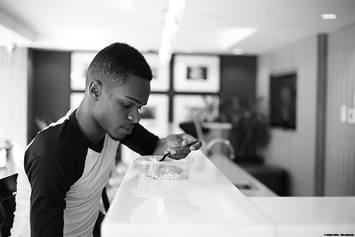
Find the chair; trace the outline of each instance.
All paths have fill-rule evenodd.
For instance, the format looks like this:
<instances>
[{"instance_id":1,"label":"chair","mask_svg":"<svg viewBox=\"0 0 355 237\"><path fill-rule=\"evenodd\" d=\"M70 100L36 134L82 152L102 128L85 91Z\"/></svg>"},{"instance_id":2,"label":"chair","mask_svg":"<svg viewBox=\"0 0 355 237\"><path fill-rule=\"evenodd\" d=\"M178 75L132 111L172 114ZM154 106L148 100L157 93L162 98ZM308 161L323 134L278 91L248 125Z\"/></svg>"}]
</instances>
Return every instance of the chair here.
<instances>
[{"instance_id":1,"label":"chair","mask_svg":"<svg viewBox=\"0 0 355 237\"><path fill-rule=\"evenodd\" d=\"M10 236L10 230L12 226L13 223L14 213L16 205L15 199L17 182L17 178L18 174L14 174L1 179L0 180L0 236L6 237L5 236Z\"/></svg>"}]
</instances>

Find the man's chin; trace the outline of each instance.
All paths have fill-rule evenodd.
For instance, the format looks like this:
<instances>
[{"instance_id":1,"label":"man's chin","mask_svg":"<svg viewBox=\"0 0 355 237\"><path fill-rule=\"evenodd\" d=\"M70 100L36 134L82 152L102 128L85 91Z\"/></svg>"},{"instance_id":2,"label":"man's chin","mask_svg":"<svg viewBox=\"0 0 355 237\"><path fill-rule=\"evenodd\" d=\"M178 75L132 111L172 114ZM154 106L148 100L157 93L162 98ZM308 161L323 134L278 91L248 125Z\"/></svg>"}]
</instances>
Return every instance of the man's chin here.
<instances>
[{"instance_id":1,"label":"man's chin","mask_svg":"<svg viewBox=\"0 0 355 237\"><path fill-rule=\"evenodd\" d=\"M124 139L123 138L128 134L121 134L115 135L109 134L109 135L112 139L116 141L120 141Z\"/></svg>"},{"instance_id":2,"label":"man's chin","mask_svg":"<svg viewBox=\"0 0 355 237\"><path fill-rule=\"evenodd\" d=\"M116 141L120 141L128 135L132 133L132 131L120 131L115 134L109 134L109 135L112 139Z\"/></svg>"}]
</instances>

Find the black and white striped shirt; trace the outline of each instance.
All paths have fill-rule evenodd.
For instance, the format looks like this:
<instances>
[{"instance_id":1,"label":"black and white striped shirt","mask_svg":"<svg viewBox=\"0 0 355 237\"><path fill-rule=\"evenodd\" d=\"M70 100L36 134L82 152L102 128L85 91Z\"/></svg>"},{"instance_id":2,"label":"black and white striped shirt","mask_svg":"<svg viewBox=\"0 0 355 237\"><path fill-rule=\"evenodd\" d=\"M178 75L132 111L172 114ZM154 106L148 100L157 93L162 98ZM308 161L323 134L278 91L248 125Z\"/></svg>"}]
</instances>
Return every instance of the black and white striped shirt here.
<instances>
[{"instance_id":1,"label":"black and white striped shirt","mask_svg":"<svg viewBox=\"0 0 355 237\"><path fill-rule=\"evenodd\" d=\"M105 138L97 145L93 144L84 136L79 127L74 111L41 131L29 145L26 150L23 163L23 167L19 167L14 225L11 231L12 236L30 236L34 237L41 236L91 236L99 211L101 193L109 178L110 169L114 164L114 159L119 142L115 141L106 134ZM121 142L142 155L152 154L159 138L146 130L137 123L131 134Z\"/></svg>"}]
</instances>

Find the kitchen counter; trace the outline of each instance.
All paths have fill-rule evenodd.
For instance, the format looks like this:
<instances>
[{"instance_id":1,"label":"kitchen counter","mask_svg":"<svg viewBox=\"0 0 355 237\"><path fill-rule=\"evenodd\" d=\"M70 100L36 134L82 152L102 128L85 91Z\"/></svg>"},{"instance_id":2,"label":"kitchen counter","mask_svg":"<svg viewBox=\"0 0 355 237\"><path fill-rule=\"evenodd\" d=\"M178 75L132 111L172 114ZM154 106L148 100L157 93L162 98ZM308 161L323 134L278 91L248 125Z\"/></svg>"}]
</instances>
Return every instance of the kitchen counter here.
<instances>
[{"instance_id":1,"label":"kitchen counter","mask_svg":"<svg viewBox=\"0 0 355 237\"><path fill-rule=\"evenodd\" d=\"M228 179L232 183L246 196L278 196L275 193L247 172L238 165L231 160L219 154L212 156L209 158L212 162Z\"/></svg>"},{"instance_id":2,"label":"kitchen counter","mask_svg":"<svg viewBox=\"0 0 355 237\"><path fill-rule=\"evenodd\" d=\"M179 180L165 181L139 177L138 171L131 166L128 170L112 203L101 228L103 237L118 236L151 236L178 237L217 236L274 236L274 228L268 217L259 211L254 204L250 201L215 167L210 160L199 151L190 153L194 160L189 180Z\"/></svg>"},{"instance_id":3,"label":"kitchen counter","mask_svg":"<svg viewBox=\"0 0 355 237\"><path fill-rule=\"evenodd\" d=\"M355 197L271 197L253 197L248 199L257 205L260 211L269 217L275 226L276 236L294 237L335 236L355 236Z\"/></svg>"},{"instance_id":4,"label":"kitchen counter","mask_svg":"<svg viewBox=\"0 0 355 237\"><path fill-rule=\"evenodd\" d=\"M237 236L282 236L355 236L355 197L248 197L232 184L237 182L248 183L256 181L240 168L233 168L233 163L222 157L216 157L210 160L199 151L195 151L190 154L194 160L189 180L162 181L140 177L137 170L130 166L116 194L101 228L103 237L120 236L155 236L183 237L214 236L222 237ZM268 189L256 183L259 193L253 196L267 195L272 196Z\"/></svg>"}]
</instances>

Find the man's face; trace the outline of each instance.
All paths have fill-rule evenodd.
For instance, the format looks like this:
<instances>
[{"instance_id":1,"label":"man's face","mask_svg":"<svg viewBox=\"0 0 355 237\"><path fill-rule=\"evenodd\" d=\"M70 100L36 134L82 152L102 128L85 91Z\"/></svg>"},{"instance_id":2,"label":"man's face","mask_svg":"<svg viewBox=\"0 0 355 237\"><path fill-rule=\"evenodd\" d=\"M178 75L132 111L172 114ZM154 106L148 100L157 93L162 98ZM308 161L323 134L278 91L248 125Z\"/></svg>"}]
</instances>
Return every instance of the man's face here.
<instances>
[{"instance_id":1,"label":"man's face","mask_svg":"<svg viewBox=\"0 0 355 237\"><path fill-rule=\"evenodd\" d=\"M116 81L110 82L103 86L101 95L95 103L94 108L94 116L99 126L115 140L122 140L127 135L131 133L135 123L138 123L140 119L139 110L141 107L147 103L150 91L150 82L140 77L130 74L128 74L124 83Z\"/></svg>"}]
</instances>

